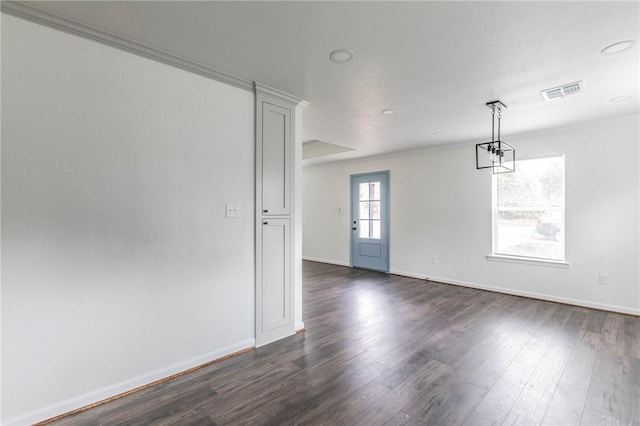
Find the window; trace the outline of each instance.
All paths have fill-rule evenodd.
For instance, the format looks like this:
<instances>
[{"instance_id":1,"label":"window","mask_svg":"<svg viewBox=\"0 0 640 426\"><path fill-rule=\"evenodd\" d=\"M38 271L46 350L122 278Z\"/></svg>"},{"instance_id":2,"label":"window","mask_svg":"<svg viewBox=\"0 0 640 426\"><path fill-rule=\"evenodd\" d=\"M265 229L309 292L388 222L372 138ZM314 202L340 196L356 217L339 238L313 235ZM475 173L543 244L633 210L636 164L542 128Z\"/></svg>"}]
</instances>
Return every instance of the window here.
<instances>
[{"instance_id":1,"label":"window","mask_svg":"<svg viewBox=\"0 0 640 426\"><path fill-rule=\"evenodd\" d=\"M375 182L367 182L359 184L359 218L360 222L359 227L360 231L359 238L380 239L381 220L380 211L380 182Z\"/></svg>"},{"instance_id":2,"label":"window","mask_svg":"<svg viewBox=\"0 0 640 426\"><path fill-rule=\"evenodd\" d=\"M494 175L493 186L493 254L498 255L519 257L531 260L558 261L564 263L564 156L518 161L515 173L500 174Z\"/></svg>"}]
</instances>

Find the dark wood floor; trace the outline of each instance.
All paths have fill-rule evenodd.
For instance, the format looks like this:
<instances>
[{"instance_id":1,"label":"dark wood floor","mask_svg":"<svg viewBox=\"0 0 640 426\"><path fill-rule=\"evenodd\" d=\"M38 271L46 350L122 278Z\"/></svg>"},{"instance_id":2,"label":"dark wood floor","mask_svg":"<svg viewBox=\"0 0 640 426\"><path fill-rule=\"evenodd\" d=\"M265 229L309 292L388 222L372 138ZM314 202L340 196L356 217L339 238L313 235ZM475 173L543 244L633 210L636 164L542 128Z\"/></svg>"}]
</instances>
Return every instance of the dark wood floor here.
<instances>
[{"instance_id":1,"label":"dark wood floor","mask_svg":"<svg viewBox=\"0 0 640 426\"><path fill-rule=\"evenodd\" d=\"M365 271L309 262L304 263L304 318L307 331L259 349L210 366L161 385L59 421L55 425L210 425L243 424L409 425L506 424L598 425L603 424L640 425L640 318Z\"/></svg>"}]
</instances>

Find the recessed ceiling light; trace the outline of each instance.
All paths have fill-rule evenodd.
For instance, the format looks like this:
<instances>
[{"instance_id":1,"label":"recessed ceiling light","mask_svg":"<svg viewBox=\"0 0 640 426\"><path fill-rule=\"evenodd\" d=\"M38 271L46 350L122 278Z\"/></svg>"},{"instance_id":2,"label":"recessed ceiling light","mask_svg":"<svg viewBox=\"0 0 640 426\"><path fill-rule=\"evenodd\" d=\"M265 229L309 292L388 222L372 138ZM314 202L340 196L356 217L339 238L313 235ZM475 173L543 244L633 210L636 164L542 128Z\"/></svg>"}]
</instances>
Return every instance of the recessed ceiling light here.
<instances>
[{"instance_id":1,"label":"recessed ceiling light","mask_svg":"<svg viewBox=\"0 0 640 426\"><path fill-rule=\"evenodd\" d=\"M630 96L617 96L610 99L609 100L610 102L614 102L614 103L627 101L632 99L632 97Z\"/></svg>"},{"instance_id":2,"label":"recessed ceiling light","mask_svg":"<svg viewBox=\"0 0 640 426\"><path fill-rule=\"evenodd\" d=\"M348 49L339 49L332 52L331 51L330 57L331 61L335 62L336 63L343 63L351 60L355 55L353 51Z\"/></svg>"},{"instance_id":3,"label":"recessed ceiling light","mask_svg":"<svg viewBox=\"0 0 640 426\"><path fill-rule=\"evenodd\" d=\"M392 115L396 114L396 111L393 109L386 109L381 111L381 114L386 115Z\"/></svg>"},{"instance_id":4,"label":"recessed ceiling light","mask_svg":"<svg viewBox=\"0 0 640 426\"><path fill-rule=\"evenodd\" d=\"M632 40L627 40L625 41L617 42L602 49L601 53L607 55L619 53L629 49L634 45L634 41Z\"/></svg>"},{"instance_id":5,"label":"recessed ceiling light","mask_svg":"<svg viewBox=\"0 0 640 426\"><path fill-rule=\"evenodd\" d=\"M433 132L433 135L436 136L440 136L445 135L445 132L441 131L440 131Z\"/></svg>"}]
</instances>

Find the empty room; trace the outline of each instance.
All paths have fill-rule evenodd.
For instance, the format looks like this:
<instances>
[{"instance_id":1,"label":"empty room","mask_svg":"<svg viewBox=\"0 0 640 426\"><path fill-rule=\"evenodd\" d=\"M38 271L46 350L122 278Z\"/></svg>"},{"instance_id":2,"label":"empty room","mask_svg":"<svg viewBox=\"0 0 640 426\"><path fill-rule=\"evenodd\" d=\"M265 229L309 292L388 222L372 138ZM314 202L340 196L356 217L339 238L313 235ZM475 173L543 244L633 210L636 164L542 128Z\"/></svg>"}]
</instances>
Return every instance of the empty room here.
<instances>
[{"instance_id":1,"label":"empty room","mask_svg":"<svg viewBox=\"0 0 640 426\"><path fill-rule=\"evenodd\" d=\"M1 1L0 425L303 425L640 425L640 4L636 1L378 1Z\"/></svg>"}]
</instances>

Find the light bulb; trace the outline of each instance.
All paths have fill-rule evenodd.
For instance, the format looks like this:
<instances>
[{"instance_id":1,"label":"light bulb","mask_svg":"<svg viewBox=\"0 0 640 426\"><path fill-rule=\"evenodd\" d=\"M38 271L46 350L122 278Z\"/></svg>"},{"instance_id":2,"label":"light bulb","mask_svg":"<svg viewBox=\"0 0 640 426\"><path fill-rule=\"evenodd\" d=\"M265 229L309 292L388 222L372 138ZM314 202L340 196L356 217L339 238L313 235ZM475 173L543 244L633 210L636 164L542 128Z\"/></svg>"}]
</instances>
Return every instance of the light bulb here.
<instances>
[{"instance_id":1,"label":"light bulb","mask_svg":"<svg viewBox=\"0 0 640 426\"><path fill-rule=\"evenodd\" d=\"M490 145L487 146L487 151L485 155L485 159L489 161L493 161L493 154L491 151L492 146Z\"/></svg>"},{"instance_id":2,"label":"light bulb","mask_svg":"<svg viewBox=\"0 0 640 426\"><path fill-rule=\"evenodd\" d=\"M494 146L492 146L492 160L494 163L498 161L498 149Z\"/></svg>"}]
</instances>

